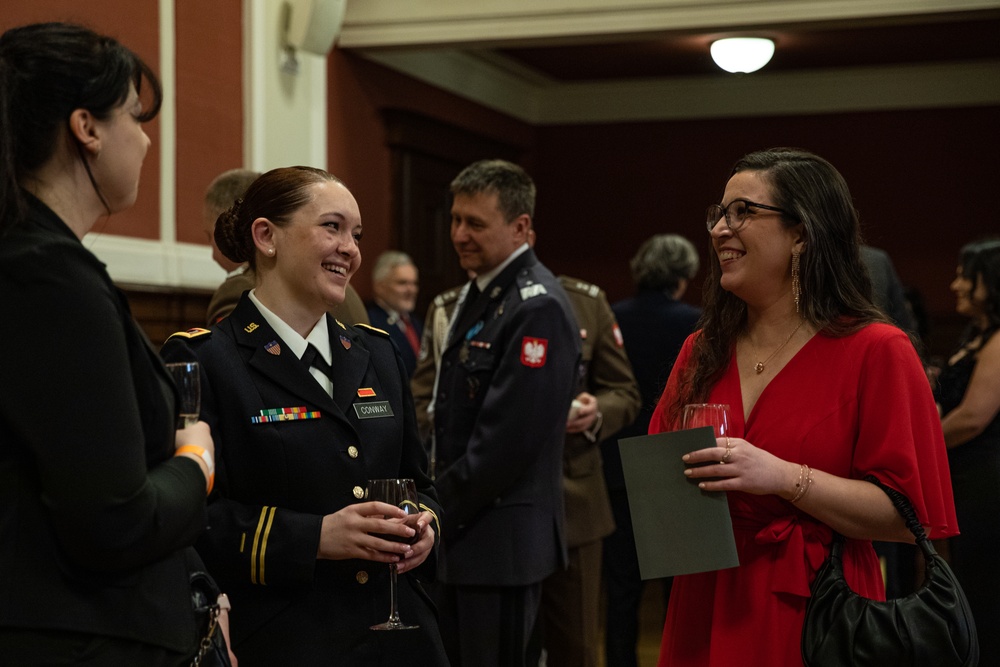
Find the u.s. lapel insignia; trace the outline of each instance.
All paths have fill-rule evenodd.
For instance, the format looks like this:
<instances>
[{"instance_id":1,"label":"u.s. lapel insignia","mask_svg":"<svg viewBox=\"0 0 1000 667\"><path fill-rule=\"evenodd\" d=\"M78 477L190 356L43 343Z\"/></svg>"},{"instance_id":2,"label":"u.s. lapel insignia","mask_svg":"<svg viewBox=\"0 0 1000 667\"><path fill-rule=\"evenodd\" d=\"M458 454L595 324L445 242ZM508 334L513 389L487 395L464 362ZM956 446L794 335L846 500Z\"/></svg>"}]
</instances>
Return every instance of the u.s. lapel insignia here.
<instances>
[{"instance_id":1,"label":"u.s. lapel insignia","mask_svg":"<svg viewBox=\"0 0 1000 667\"><path fill-rule=\"evenodd\" d=\"M351 349L352 343L350 339L344 335L340 335L340 341L343 347L347 350Z\"/></svg>"},{"instance_id":2,"label":"u.s. lapel insignia","mask_svg":"<svg viewBox=\"0 0 1000 667\"><path fill-rule=\"evenodd\" d=\"M256 323L251 322L251 323L247 325L244 329L247 333L251 333L258 328L260 326Z\"/></svg>"},{"instance_id":3,"label":"u.s. lapel insignia","mask_svg":"<svg viewBox=\"0 0 1000 667\"><path fill-rule=\"evenodd\" d=\"M503 289L499 286L495 286L491 291L489 299L494 300L501 294L502 290Z\"/></svg>"},{"instance_id":4,"label":"u.s. lapel insignia","mask_svg":"<svg viewBox=\"0 0 1000 667\"><path fill-rule=\"evenodd\" d=\"M273 355L277 356L281 354L281 349L280 345L276 340L272 340L263 347L269 353Z\"/></svg>"}]
</instances>

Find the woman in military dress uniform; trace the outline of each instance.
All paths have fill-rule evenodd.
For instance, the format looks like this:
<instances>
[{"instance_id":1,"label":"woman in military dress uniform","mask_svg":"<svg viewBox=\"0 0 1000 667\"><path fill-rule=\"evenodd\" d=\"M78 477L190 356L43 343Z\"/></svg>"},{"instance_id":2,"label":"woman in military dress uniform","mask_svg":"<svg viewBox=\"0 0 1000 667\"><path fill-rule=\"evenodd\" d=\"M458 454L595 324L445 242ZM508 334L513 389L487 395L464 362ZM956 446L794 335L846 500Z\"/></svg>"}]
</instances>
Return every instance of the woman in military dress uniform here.
<instances>
[{"instance_id":1,"label":"woman in military dress uniform","mask_svg":"<svg viewBox=\"0 0 1000 667\"><path fill-rule=\"evenodd\" d=\"M292 166L265 172L217 222L215 234L219 249L234 262L249 262L257 277L256 288L245 294L231 315L213 327L176 334L164 345L163 356L169 360L196 359L202 368L202 416L211 426L217 445L216 489L209 503L209 529L197 545L210 569L230 595L232 647L242 667L288 665L299 667L345 665L447 665L434 612L416 577L433 575L439 526L437 503L418 436L412 400L399 354L384 331L342 324L326 312L343 300L348 281L360 265L361 218L356 201L342 181L320 169ZM368 479L411 478L416 482L422 512L404 523L401 509L365 499ZM389 565L399 565L399 616L419 629L390 632L369 629L389 617ZM376 533L398 536L412 545L376 537Z\"/></svg>"}]
</instances>

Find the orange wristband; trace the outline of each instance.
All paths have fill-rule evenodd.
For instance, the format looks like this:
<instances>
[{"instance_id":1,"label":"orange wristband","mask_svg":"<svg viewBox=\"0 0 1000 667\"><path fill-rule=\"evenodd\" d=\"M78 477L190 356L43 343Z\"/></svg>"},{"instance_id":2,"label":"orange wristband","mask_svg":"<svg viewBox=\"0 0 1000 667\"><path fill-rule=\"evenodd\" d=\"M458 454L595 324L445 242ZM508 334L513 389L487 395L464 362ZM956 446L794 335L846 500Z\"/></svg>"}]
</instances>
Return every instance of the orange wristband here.
<instances>
[{"instance_id":1,"label":"orange wristband","mask_svg":"<svg viewBox=\"0 0 1000 667\"><path fill-rule=\"evenodd\" d=\"M209 475L207 485L206 495L210 494L214 485L215 468L214 461L210 453L205 449L199 446L190 444L181 446L175 450L175 456L190 453L197 455L204 461L209 471Z\"/></svg>"}]
</instances>

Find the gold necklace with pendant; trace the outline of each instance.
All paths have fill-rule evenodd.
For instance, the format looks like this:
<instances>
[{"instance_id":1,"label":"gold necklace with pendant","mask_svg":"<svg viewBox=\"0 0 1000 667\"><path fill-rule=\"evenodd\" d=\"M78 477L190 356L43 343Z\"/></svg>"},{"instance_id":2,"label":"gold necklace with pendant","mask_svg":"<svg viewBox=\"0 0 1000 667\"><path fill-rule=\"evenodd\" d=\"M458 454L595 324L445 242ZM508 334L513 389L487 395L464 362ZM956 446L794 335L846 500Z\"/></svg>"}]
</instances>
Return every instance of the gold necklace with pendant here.
<instances>
[{"instance_id":1,"label":"gold necklace with pendant","mask_svg":"<svg viewBox=\"0 0 1000 667\"><path fill-rule=\"evenodd\" d=\"M753 367L757 374L761 374L764 370L766 365L778 352L784 348L801 327L804 323L804 319L803 319L780 346L776 349L763 361L757 361ZM759 357L751 335L750 335L748 330L748 339L751 345L755 358Z\"/></svg>"}]
</instances>

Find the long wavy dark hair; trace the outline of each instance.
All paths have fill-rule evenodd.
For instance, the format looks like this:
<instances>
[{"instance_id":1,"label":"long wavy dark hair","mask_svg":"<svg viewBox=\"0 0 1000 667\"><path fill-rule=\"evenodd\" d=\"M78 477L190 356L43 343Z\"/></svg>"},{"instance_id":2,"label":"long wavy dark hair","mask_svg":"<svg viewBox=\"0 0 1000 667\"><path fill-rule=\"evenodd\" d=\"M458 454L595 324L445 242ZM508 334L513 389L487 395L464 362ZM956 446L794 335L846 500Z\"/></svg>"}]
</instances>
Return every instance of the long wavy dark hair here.
<instances>
[{"instance_id":1,"label":"long wavy dark hair","mask_svg":"<svg viewBox=\"0 0 1000 667\"><path fill-rule=\"evenodd\" d=\"M874 322L889 322L872 301L872 284L860 256L861 235L857 216L847 184L839 172L826 160L807 151L791 148L773 148L748 154L734 165L730 176L746 171L759 172L771 186L775 205L789 212L780 218L786 227L803 224L805 241L801 256L800 272L802 317L825 335L839 337L849 335ZM747 304L720 286L721 267L717 256L712 252L703 295L703 311L699 324L701 331L694 345L692 359L681 378L680 389L666 412L667 426L677 423L684 404L704 401L727 367L737 340L747 330Z\"/></svg>"},{"instance_id":2,"label":"long wavy dark hair","mask_svg":"<svg viewBox=\"0 0 1000 667\"><path fill-rule=\"evenodd\" d=\"M1000 327L1000 237L991 237L969 243L962 247L959 254L959 265L964 276L972 281L974 290L982 283L986 288L985 317L985 324L975 321L966 329L960 342L961 347L966 345L979 336L983 345Z\"/></svg>"},{"instance_id":3,"label":"long wavy dark hair","mask_svg":"<svg viewBox=\"0 0 1000 667\"><path fill-rule=\"evenodd\" d=\"M63 23L39 23L11 29L0 35L0 235L23 218L28 207L20 184L53 156L60 135L74 109L86 109L97 119L106 120L115 109L126 101L132 84L141 94L143 78L149 83L150 99L138 120L145 122L157 116L162 100L161 84L150 68L134 53L112 38L103 36L81 26ZM77 149L95 192L110 211L78 143Z\"/></svg>"}]
</instances>

